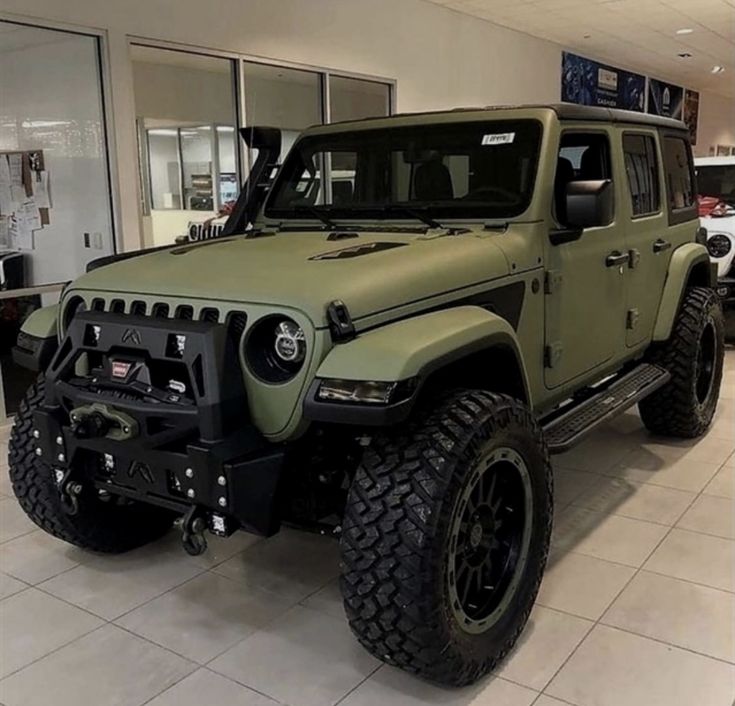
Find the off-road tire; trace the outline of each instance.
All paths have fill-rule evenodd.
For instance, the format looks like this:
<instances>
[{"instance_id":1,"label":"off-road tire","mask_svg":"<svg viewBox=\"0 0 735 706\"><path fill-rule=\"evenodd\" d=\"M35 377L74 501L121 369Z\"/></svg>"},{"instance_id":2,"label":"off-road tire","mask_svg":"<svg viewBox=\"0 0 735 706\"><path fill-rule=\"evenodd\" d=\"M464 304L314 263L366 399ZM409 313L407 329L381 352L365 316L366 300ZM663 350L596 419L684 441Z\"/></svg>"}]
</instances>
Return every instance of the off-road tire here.
<instances>
[{"instance_id":1,"label":"off-road tire","mask_svg":"<svg viewBox=\"0 0 735 706\"><path fill-rule=\"evenodd\" d=\"M94 489L85 490L80 497L78 514L71 515L64 509L51 467L36 457L32 418L33 410L43 401L45 384L42 375L29 389L21 403L11 433L9 443L9 472L13 490L22 508L33 522L50 534L82 548L103 553L121 553L146 544L158 538L171 528L174 517L169 511L137 503L123 505L100 501Z\"/></svg>"},{"instance_id":2,"label":"off-road tire","mask_svg":"<svg viewBox=\"0 0 735 706\"><path fill-rule=\"evenodd\" d=\"M341 590L350 627L364 647L377 658L434 682L452 686L468 685L492 670L514 645L526 623L540 584L547 558L552 522L552 474L548 452L540 429L528 408L512 397L481 391L455 392L417 415L416 420L401 430L372 440L349 491L341 541ZM473 462L489 449L509 448L517 452L528 467L533 506L529 548L524 562L518 564L519 581L508 606L488 631L472 635L463 630L449 601L448 575L449 529L462 492L473 473Z\"/></svg>"},{"instance_id":3,"label":"off-road tire","mask_svg":"<svg viewBox=\"0 0 735 706\"><path fill-rule=\"evenodd\" d=\"M714 291L708 288L694 287L686 291L670 337L667 341L651 348L647 360L666 369L671 375L670 381L639 403L639 411L644 424L653 434L683 438L695 438L703 434L710 424L716 409L722 377L724 354L724 319L721 305ZM711 378L706 397L698 393L698 384L701 380L700 373L703 365L711 365ZM705 361L704 357L710 358L706 350L711 344L714 348L710 361Z\"/></svg>"}]
</instances>

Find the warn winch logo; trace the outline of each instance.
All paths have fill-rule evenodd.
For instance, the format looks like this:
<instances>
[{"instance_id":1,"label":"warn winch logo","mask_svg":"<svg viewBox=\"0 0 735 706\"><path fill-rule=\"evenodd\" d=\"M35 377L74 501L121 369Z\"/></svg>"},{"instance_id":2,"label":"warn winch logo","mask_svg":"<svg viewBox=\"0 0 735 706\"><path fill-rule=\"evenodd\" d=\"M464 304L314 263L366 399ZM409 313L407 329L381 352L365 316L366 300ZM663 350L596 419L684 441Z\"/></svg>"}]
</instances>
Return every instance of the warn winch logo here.
<instances>
[{"instance_id":1,"label":"warn winch logo","mask_svg":"<svg viewBox=\"0 0 735 706\"><path fill-rule=\"evenodd\" d=\"M132 363L125 362L121 361L112 361L111 366L111 373L112 377L122 379L126 378L132 366Z\"/></svg>"}]
</instances>

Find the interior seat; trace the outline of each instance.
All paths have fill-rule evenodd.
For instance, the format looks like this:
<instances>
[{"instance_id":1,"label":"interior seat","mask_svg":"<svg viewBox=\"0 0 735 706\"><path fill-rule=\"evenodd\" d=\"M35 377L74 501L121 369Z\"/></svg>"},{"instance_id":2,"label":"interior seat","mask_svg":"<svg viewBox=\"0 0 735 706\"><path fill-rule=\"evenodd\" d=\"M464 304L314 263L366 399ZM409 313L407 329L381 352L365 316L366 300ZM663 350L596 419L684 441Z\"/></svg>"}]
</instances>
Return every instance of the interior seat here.
<instances>
[{"instance_id":1,"label":"interior seat","mask_svg":"<svg viewBox=\"0 0 735 706\"><path fill-rule=\"evenodd\" d=\"M447 166L437 158L420 165L416 170L414 178L414 199L421 201L439 201L452 200L454 196L451 174Z\"/></svg>"}]
</instances>

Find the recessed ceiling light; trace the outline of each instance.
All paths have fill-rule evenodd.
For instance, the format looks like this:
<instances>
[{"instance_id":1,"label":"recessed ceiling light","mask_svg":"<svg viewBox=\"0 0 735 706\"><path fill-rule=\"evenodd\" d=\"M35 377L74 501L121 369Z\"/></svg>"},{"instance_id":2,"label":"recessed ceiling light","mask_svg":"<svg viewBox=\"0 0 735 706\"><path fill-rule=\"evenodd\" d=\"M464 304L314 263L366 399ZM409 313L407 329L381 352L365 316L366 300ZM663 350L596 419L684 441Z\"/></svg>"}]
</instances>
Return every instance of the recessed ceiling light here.
<instances>
[{"instance_id":1,"label":"recessed ceiling light","mask_svg":"<svg viewBox=\"0 0 735 706\"><path fill-rule=\"evenodd\" d=\"M684 35L693 33L694 30L690 28L683 28L676 31L677 36L678 35Z\"/></svg>"},{"instance_id":2,"label":"recessed ceiling light","mask_svg":"<svg viewBox=\"0 0 735 706\"><path fill-rule=\"evenodd\" d=\"M715 74L719 74L724 72L725 71L725 67L720 65L716 65L711 69L711 73Z\"/></svg>"}]
</instances>

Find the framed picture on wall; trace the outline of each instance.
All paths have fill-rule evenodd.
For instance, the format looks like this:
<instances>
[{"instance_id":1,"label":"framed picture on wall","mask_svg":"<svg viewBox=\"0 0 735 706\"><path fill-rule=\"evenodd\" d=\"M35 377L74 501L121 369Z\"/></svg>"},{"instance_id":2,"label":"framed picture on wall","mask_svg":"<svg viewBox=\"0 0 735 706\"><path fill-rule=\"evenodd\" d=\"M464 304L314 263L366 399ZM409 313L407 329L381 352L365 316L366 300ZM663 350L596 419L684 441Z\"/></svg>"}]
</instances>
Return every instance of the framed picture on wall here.
<instances>
[{"instance_id":1,"label":"framed picture on wall","mask_svg":"<svg viewBox=\"0 0 735 706\"><path fill-rule=\"evenodd\" d=\"M716 156L728 156L732 154L731 150L731 146L727 145L716 145Z\"/></svg>"}]
</instances>

